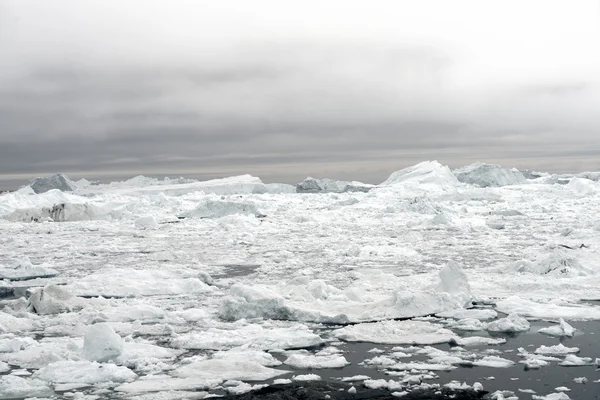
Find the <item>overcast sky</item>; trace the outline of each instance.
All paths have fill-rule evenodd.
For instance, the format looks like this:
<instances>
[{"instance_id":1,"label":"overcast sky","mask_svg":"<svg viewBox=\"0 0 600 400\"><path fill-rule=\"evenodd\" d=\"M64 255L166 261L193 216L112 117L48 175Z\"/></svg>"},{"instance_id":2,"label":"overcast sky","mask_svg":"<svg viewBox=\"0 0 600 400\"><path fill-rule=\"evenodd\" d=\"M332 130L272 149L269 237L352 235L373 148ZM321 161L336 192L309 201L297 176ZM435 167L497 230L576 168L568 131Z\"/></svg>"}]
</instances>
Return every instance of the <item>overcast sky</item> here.
<instances>
[{"instance_id":1,"label":"overcast sky","mask_svg":"<svg viewBox=\"0 0 600 400\"><path fill-rule=\"evenodd\" d=\"M436 159L455 168L478 160L547 171L600 170L600 0L404 1L320 1L39 0L0 0L0 186L55 172L96 179L126 178L137 175L216 177L250 173L269 181L297 182L309 175L380 183L393 171L424 160Z\"/></svg>"}]
</instances>

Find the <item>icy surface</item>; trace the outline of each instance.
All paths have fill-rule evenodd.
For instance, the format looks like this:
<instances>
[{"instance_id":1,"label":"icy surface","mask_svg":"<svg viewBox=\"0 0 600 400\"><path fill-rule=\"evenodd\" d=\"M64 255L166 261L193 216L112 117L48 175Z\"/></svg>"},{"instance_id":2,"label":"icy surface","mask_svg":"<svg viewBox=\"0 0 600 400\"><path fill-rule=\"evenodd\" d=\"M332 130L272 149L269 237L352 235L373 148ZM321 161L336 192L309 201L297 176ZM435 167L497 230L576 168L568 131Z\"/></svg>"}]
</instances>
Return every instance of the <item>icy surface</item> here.
<instances>
[{"instance_id":1,"label":"icy surface","mask_svg":"<svg viewBox=\"0 0 600 400\"><path fill-rule=\"evenodd\" d=\"M517 378L523 367L583 371L598 357L582 345L580 355L575 347L579 337L592 338L592 332L574 330L583 321L600 319L600 255L600 192L596 174L572 175L529 174L527 182L505 180L495 168L486 187L463 183L447 168L436 162L426 162L395 172L381 185L336 184L318 193L296 193L292 185L268 184L248 175L202 182L185 179L156 179L143 177L105 184L77 182L69 193L54 189L38 194L28 187L0 196L0 363L2 396L51 396L51 389L74 390L104 399L114 397L116 392L173 399L197 390L199 395L246 392L266 383L251 379L273 379L284 370L291 370L284 383L312 373L325 380L328 372L343 368L384 368L393 378L367 380L367 386L387 385L399 394L432 380L442 386L449 381L431 371L461 371L463 367L504 368ZM367 346L359 342L381 343L379 353L361 357L341 349ZM511 349L511 340L529 340L536 345L520 344ZM427 346L435 343L447 350L434 351ZM217 369L231 372L223 379L217 375ZM390 351L391 343L406 346ZM512 397L507 391L496 396Z\"/></svg>"}]
</instances>

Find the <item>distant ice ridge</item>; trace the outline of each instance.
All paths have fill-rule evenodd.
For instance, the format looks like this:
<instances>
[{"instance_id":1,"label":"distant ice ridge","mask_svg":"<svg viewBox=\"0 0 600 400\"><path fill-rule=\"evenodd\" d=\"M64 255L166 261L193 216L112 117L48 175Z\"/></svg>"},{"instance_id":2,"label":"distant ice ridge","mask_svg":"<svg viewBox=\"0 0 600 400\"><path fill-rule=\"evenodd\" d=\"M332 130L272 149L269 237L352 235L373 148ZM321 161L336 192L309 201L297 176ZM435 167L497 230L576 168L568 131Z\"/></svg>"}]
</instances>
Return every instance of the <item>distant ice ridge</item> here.
<instances>
[{"instance_id":1,"label":"distant ice ridge","mask_svg":"<svg viewBox=\"0 0 600 400\"><path fill-rule=\"evenodd\" d=\"M310 177L307 177L304 181L296 185L296 192L301 193L309 193L328 192L332 193L351 192L366 192L372 189L375 186L356 181L343 181L326 178L318 179Z\"/></svg>"},{"instance_id":2,"label":"distant ice ridge","mask_svg":"<svg viewBox=\"0 0 600 400\"><path fill-rule=\"evenodd\" d=\"M177 180L169 180L161 181L151 178L140 176L124 182L112 182L108 184L87 186L80 189L75 193L87 194L100 193L109 193L133 195L141 195L155 193L161 193L167 196L180 196L194 192L203 192L206 194L229 195L238 194L251 194L272 193L278 190L285 191L290 190L285 186L272 185L269 187L258 178L247 174L243 175L205 181L186 181L183 183Z\"/></svg>"},{"instance_id":3,"label":"distant ice ridge","mask_svg":"<svg viewBox=\"0 0 600 400\"><path fill-rule=\"evenodd\" d=\"M306 277L295 278L285 284L272 287L260 285L249 286L236 283L230 290L230 295L223 300L219 314L223 319L231 321L247 318L259 318L313 322L346 323L352 322L375 321L397 318L405 318L428 315L468 307L471 299L470 288L465 275L456 263L451 262L439 272L440 283L434 288L424 288L420 291L408 293L398 292L391 295L374 297L355 289L341 290L320 280L311 280Z\"/></svg>"},{"instance_id":4,"label":"distant ice ridge","mask_svg":"<svg viewBox=\"0 0 600 400\"><path fill-rule=\"evenodd\" d=\"M459 182L470 184L481 187L498 187L526 183L527 181L524 175L518 170L513 168L509 169L498 165L476 162L476 163L456 169L453 172Z\"/></svg>"}]
</instances>

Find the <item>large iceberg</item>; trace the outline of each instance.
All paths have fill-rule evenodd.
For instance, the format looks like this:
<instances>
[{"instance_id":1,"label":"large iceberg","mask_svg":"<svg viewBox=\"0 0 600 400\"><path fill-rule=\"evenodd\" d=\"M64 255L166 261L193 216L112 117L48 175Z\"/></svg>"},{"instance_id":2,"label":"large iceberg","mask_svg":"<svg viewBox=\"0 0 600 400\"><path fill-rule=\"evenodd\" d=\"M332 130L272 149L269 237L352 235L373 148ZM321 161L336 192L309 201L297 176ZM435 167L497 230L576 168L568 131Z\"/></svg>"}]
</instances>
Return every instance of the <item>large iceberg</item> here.
<instances>
[{"instance_id":1,"label":"large iceberg","mask_svg":"<svg viewBox=\"0 0 600 400\"><path fill-rule=\"evenodd\" d=\"M476 163L456 169L453 172L458 180L459 182L470 184L481 187L499 187L503 186L521 184L527 181L524 175L518 170L513 168L511 169L500 166L499 165L476 162Z\"/></svg>"},{"instance_id":2,"label":"large iceberg","mask_svg":"<svg viewBox=\"0 0 600 400\"><path fill-rule=\"evenodd\" d=\"M415 165L395 172L390 175L388 179L381 184L383 186L402 184L431 184L446 187L455 187L459 185L459 182L448 167L443 165L436 161L426 161Z\"/></svg>"},{"instance_id":3,"label":"large iceberg","mask_svg":"<svg viewBox=\"0 0 600 400\"><path fill-rule=\"evenodd\" d=\"M50 177L40 177L36 178L31 182L30 186L33 191L37 194L44 193L53 189L57 189L64 192L71 191L75 190L76 186L66 175L60 174L56 174Z\"/></svg>"}]
</instances>

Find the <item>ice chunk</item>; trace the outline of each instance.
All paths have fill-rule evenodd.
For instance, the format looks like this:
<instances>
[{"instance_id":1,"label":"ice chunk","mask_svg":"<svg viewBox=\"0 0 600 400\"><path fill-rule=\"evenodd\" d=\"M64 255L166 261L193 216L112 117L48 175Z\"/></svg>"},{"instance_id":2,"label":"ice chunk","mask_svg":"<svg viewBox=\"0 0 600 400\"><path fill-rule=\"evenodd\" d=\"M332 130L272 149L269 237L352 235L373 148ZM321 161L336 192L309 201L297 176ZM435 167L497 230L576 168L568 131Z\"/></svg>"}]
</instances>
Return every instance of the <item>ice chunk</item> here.
<instances>
[{"instance_id":1,"label":"ice chunk","mask_svg":"<svg viewBox=\"0 0 600 400\"><path fill-rule=\"evenodd\" d=\"M487 320L496 318L498 315L496 311L492 309L456 309L436 314L436 316L443 318L466 319L470 319Z\"/></svg>"},{"instance_id":2,"label":"ice chunk","mask_svg":"<svg viewBox=\"0 0 600 400\"><path fill-rule=\"evenodd\" d=\"M78 383L93 384L105 382L113 382L117 383L134 381L138 376L127 367L118 366L114 364L101 364L96 362L84 361L58 361L47 366L35 372L32 377L49 382L56 383Z\"/></svg>"},{"instance_id":3,"label":"ice chunk","mask_svg":"<svg viewBox=\"0 0 600 400\"><path fill-rule=\"evenodd\" d=\"M213 359L220 359L231 360L242 359L248 361L254 362L260 365L270 367L274 366L278 366L282 364L282 362L278 360L269 353L262 351L255 350L249 349L242 347L237 347L231 349L227 351L220 351L213 354Z\"/></svg>"},{"instance_id":4,"label":"ice chunk","mask_svg":"<svg viewBox=\"0 0 600 400\"><path fill-rule=\"evenodd\" d=\"M321 378L319 375L313 374L306 374L302 375L297 375L293 376L292 380L297 381L314 381L321 380Z\"/></svg>"},{"instance_id":5,"label":"ice chunk","mask_svg":"<svg viewBox=\"0 0 600 400\"><path fill-rule=\"evenodd\" d=\"M573 336L576 329L569 325L563 318L559 318L559 325L543 328L539 329L538 332L541 333L552 336L556 336L560 337L564 336L571 337Z\"/></svg>"},{"instance_id":6,"label":"ice chunk","mask_svg":"<svg viewBox=\"0 0 600 400\"><path fill-rule=\"evenodd\" d=\"M49 387L46 382L35 379L26 379L12 375L4 375L0 377L0 399L19 399L37 397L48 397L53 395L53 391Z\"/></svg>"},{"instance_id":7,"label":"ice chunk","mask_svg":"<svg viewBox=\"0 0 600 400\"><path fill-rule=\"evenodd\" d=\"M104 219L109 215L109 211L103 209L92 203L86 202L63 202L53 204L50 206L43 206L39 205L31 208L18 208L4 218L10 221L31 222L41 222L45 221L62 222L86 221ZM72 196L73 199L77 199L77 196Z\"/></svg>"},{"instance_id":8,"label":"ice chunk","mask_svg":"<svg viewBox=\"0 0 600 400\"><path fill-rule=\"evenodd\" d=\"M29 259L30 258L24 258L17 261L8 267L0 266L0 279L7 279L15 281L27 280L37 278L55 277L59 273L50 267L50 265L45 263L37 265L33 265Z\"/></svg>"},{"instance_id":9,"label":"ice chunk","mask_svg":"<svg viewBox=\"0 0 600 400\"><path fill-rule=\"evenodd\" d=\"M60 286L51 284L46 286L43 288L36 291L30 296L28 306L30 310L37 314L42 315L56 314L66 312L74 311L83 307L85 303L84 299L77 298Z\"/></svg>"},{"instance_id":10,"label":"ice chunk","mask_svg":"<svg viewBox=\"0 0 600 400\"><path fill-rule=\"evenodd\" d=\"M75 190L75 185L66 175L62 174L56 174L50 177L39 177L34 179L30 185L31 189L37 194L48 192L48 191L53 189L57 189L64 192Z\"/></svg>"},{"instance_id":11,"label":"ice chunk","mask_svg":"<svg viewBox=\"0 0 600 400\"><path fill-rule=\"evenodd\" d=\"M211 389L222 383L222 379L188 378L173 378L164 375L160 376L147 376L130 383L126 383L115 388L115 391L129 393L158 392L163 392L173 390L194 390Z\"/></svg>"},{"instance_id":12,"label":"ice chunk","mask_svg":"<svg viewBox=\"0 0 600 400\"><path fill-rule=\"evenodd\" d=\"M295 354L291 354L284 362L284 364L292 366L296 368L311 369L338 368L344 367L350 364L344 356L336 354L328 355L315 355Z\"/></svg>"},{"instance_id":13,"label":"ice chunk","mask_svg":"<svg viewBox=\"0 0 600 400\"><path fill-rule=\"evenodd\" d=\"M138 229L155 229L159 226L157 222L153 216L145 216L139 218L135 220L135 227Z\"/></svg>"},{"instance_id":14,"label":"ice chunk","mask_svg":"<svg viewBox=\"0 0 600 400\"><path fill-rule=\"evenodd\" d=\"M123 352L123 340L113 329L108 323L98 323L88 327L84 338L83 353L85 358L92 361L105 362L119 357Z\"/></svg>"},{"instance_id":15,"label":"ice chunk","mask_svg":"<svg viewBox=\"0 0 600 400\"><path fill-rule=\"evenodd\" d=\"M231 330L227 330L212 328L202 332L196 332L180 335L176 337L172 340L172 345L179 348L194 349L226 350L234 347L246 345L255 350L265 350L286 349L303 348L316 346L323 343L323 339L314 333L304 325L300 324L296 324L285 328L263 328L261 325L251 324L238 329Z\"/></svg>"},{"instance_id":16,"label":"ice chunk","mask_svg":"<svg viewBox=\"0 0 600 400\"><path fill-rule=\"evenodd\" d=\"M181 378L221 379L226 380L259 381L267 380L291 372L284 370L280 370L266 367L256 362L244 360L243 358L238 359L232 358L227 359L215 359L195 361L180 367L173 372L175 376Z\"/></svg>"},{"instance_id":17,"label":"ice chunk","mask_svg":"<svg viewBox=\"0 0 600 400\"><path fill-rule=\"evenodd\" d=\"M360 182L352 181L354 182L336 180L327 178L317 179L308 176L304 181L296 185L296 193L316 193L321 192L330 193L353 192L368 192L374 185L368 185Z\"/></svg>"},{"instance_id":18,"label":"ice chunk","mask_svg":"<svg viewBox=\"0 0 600 400\"><path fill-rule=\"evenodd\" d=\"M565 358L559 365L564 366L582 366L593 365L592 358L588 357L579 357L573 354L568 354Z\"/></svg>"},{"instance_id":19,"label":"ice chunk","mask_svg":"<svg viewBox=\"0 0 600 400\"><path fill-rule=\"evenodd\" d=\"M196 209L184 214L185 217L194 218L220 218L226 216L235 214L252 215L257 217L264 216L264 213L260 212L254 203L246 201L247 202L239 202L220 200L204 199Z\"/></svg>"},{"instance_id":20,"label":"ice chunk","mask_svg":"<svg viewBox=\"0 0 600 400\"><path fill-rule=\"evenodd\" d=\"M447 343L455 339L455 335L452 331L445 329L440 325L424 321L418 321L407 320L403 321L384 321L372 323L365 323L347 326L333 331L331 334L339 339L351 342L366 342L386 344L432 344Z\"/></svg>"},{"instance_id":21,"label":"ice chunk","mask_svg":"<svg viewBox=\"0 0 600 400\"><path fill-rule=\"evenodd\" d=\"M550 361L559 361L560 359L555 357L536 354L529 353L522 347L518 349L519 353L519 356L524 358L524 360L518 362L523 364L529 369L536 369L550 365Z\"/></svg>"},{"instance_id":22,"label":"ice chunk","mask_svg":"<svg viewBox=\"0 0 600 400\"><path fill-rule=\"evenodd\" d=\"M528 273L538 275L543 275L559 277L585 276L593 273L594 271L582 265L575 256L562 250L557 250L540 260L533 262L525 260L516 262L509 267L501 270L506 273Z\"/></svg>"},{"instance_id":23,"label":"ice chunk","mask_svg":"<svg viewBox=\"0 0 600 400\"><path fill-rule=\"evenodd\" d=\"M447 166L442 165L436 161L426 161L415 165L395 172L390 175L388 179L381 184L383 186L403 184L431 184L443 187L456 187L461 184Z\"/></svg>"},{"instance_id":24,"label":"ice chunk","mask_svg":"<svg viewBox=\"0 0 600 400\"><path fill-rule=\"evenodd\" d=\"M506 343L506 339L502 338L495 338L475 336L469 336L465 337L457 337L452 340L451 343L455 343L459 346L471 346L492 345L497 345Z\"/></svg>"},{"instance_id":25,"label":"ice chunk","mask_svg":"<svg viewBox=\"0 0 600 400\"><path fill-rule=\"evenodd\" d=\"M463 299L464 306L470 305L471 295L471 289L466 276L459 265L451 260L439 272L440 283L438 285L437 289L442 292L460 295Z\"/></svg>"},{"instance_id":26,"label":"ice chunk","mask_svg":"<svg viewBox=\"0 0 600 400\"><path fill-rule=\"evenodd\" d=\"M37 324L32 320L24 318L19 318L4 312L0 310L0 333L10 333L25 332L32 331Z\"/></svg>"},{"instance_id":27,"label":"ice chunk","mask_svg":"<svg viewBox=\"0 0 600 400\"><path fill-rule=\"evenodd\" d=\"M565 306L549 303L541 303L521 298L517 296L513 296L497 302L496 305L498 311L506 313L518 313L519 315L537 318L555 318L576 319L587 320L600 319L600 307L590 305L576 304Z\"/></svg>"},{"instance_id":28,"label":"ice chunk","mask_svg":"<svg viewBox=\"0 0 600 400\"><path fill-rule=\"evenodd\" d=\"M497 368L507 368L516 364L510 360L495 356L486 356L479 360L473 361L472 364L477 366L481 366Z\"/></svg>"},{"instance_id":29,"label":"ice chunk","mask_svg":"<svg viewBox=\"0 0 600 400\"><path fill-rule=\"evenodd\" d=\"M581 350L576 347L568 348L561 343L553 346L547 346L543 345L536 349L535 352L536 354L549 355L566 355L572 353L577 353Z\"/></svg>"},{"instance_id":30,"label":"ice chunk","mask_svg":"<svg viewBox=\"0 0 600 400\"><path fill-rule=\"evenodd\" d=\"M552 393L545 396L532 395L532 399L535 400L570 400L570 398L567 394L563 392L558 392L560 393Z\"/></svg>"},{"instance_id":31,"label":"ice chunk","mask_svg":"<svg viewBox=\"0 0 600 400\"><path fill-rule=\"evenodd\" d=\"M453 172L458 180L461 182L481 187L498 187L526 183L526 179L520 171L503 167L498 165L476 162L476 163L456 169Z\"/></svg>"},{"instance_id":32,"label":"ice chunk","mask_svg":"<svg viewBox=\"0 0 600 400\"><path fill-rule=\"evenodd\" d=\"M251 286L236 284L231 287L229 296L222 301L220 312L221 318L231 321L247 318L258 318L344 324L350 322L376 321L386 319L423 316L461 308L470 305L471 296L466 278L458 265L451 263L440 270L440 282L437 286L411 291L398 291L392 294L378 297L370 296L362 296L362 291L358 289L350 290L341 290L320 280L311 280L307 277L296 278L284 285L275 286L255 285Z\"/></svg>"},{"instance_id":33,"label":"ice chunk","mask_svg":"<svg viewBox=\"0 0 600 400\"><path fill-rule=\"evenodd\" d=\"M292 193L296 193L296 187L293 185L281 183L269 183L265 184L267 191L267 193L273 194Z\"/></svg>"},{"instance_id":34,"label":"ice chunk","mask_svg":"<svg viewBox=\"0 0 600 400\"><path fill-rule=\"evenodd\" d=\"M592 181L584 178L575 177L570 180L570 182L565 186L576 194L583 196L593 195L600 191L600 187L597 182Z\"/></svg>"},{"instance_id":35,"label":"ice chunk","mask_svg":"<svg viewBox=\"0 0 600 400\"><path fill-rule=\"evenodd\" d=\"M526 331L530 329L530 323L525 319L521 317L515 313L511 313L506 318L502 318L491 322L487 325L486 329L491 332L503 332L510 333L521 332Z\"/></svg>"},{"instance_id":36,"label":"ice chunk","mask_svg":"<svg viewBox=\"0 0 600 400\"><path fill-rule=\"evenodd\" d=\"M87 275L64 287L78 296L95 297L99 296L108 297L132 297L156 295L168 295L189 294L210 292L214 289L198 277L198 270L187 270L183 269L173 270L168 270L121 268L106 268Z\"/></svg>"}]
</instances>

